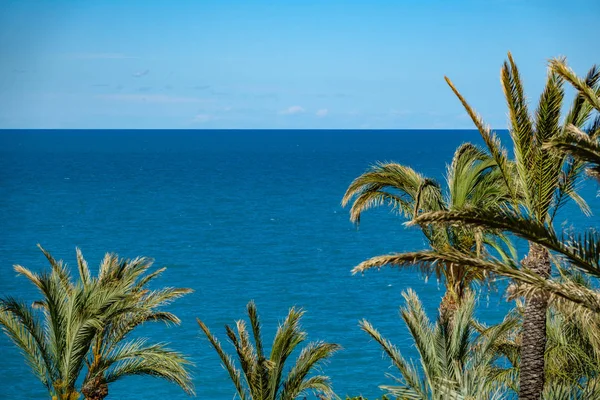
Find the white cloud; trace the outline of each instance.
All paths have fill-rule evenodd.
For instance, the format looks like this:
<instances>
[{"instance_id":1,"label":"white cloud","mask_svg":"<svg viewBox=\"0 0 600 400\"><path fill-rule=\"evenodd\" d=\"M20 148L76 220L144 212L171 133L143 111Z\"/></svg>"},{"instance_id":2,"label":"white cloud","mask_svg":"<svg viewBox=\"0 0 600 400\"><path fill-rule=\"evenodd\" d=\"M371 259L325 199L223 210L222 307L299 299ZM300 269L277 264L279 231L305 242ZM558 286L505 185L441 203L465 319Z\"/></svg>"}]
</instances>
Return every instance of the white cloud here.
<instances>
[{"instance_id":1,"label":"white cloud","mask_svg":"<svg viewBox=\"0 0 600 400\"><path fill-rule=\"evenodd\" d=\"M132 74L132 76L137 78L142 77L149 74L150 70L146 69L146 70L136 72Z\"/></svg>"},{"instance_id":2,"label":"white cloud","mask_svg":"<svg viewBox=\"0 0 600 400\"><path fill-rule=\"evenodd\" d=\"M195 116L193 122L199 123L203 123L208 122L215 119L216 118L212 115L208 114L199 114Z\"/></svg>"},{"instance_id":3,"label":"white cloud","mask_svg":"<svg viewBox=\"0 0 600 400\"><path fill-rule=\"evenodd\" d=\"M111 94L107 95L100 95L96 97L101 99L119 101L136 102L157 103L196 103L203 102L207 101L202 99L191 97L180 97L157 94Z\"/></svg>"},{"instance_id":4,"label":"white cloud","mask_svg":"<svg viewBox=\"0 0 600 400\"><path fill-rule=\"evenodd\" d=\"M288 115L298 114L306 112L305 111L305 109L303 107L299 106L291 106L286 109L279 112L279 114Z\"/></svg>"},{"instance_id":5,"label":"white cloud","mask_svg":"<svg viewBox=\"0 0 600 400\"><path fill-rule=\"evenodd\" d=\"M315 115L318 117L324 117L329 114L327 113L329 112L328 109L319 109L316 113Z\"/></svg>"}]
</instances>

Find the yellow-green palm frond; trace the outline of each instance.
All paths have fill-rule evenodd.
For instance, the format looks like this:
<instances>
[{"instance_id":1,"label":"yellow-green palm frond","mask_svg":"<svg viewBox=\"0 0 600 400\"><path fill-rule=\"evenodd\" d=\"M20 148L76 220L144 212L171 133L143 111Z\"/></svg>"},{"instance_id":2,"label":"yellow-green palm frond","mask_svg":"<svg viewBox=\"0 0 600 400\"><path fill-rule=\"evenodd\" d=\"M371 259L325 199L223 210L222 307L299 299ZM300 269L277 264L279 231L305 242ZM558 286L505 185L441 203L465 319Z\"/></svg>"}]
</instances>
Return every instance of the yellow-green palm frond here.
<instances>
[{"instance_id":1,"label":"yellow-green palm frond","mask_svg":"<svg viewBox=\"0 0 600 400\"><path fill-rule=\"evenodd\" d=\"M47 348L47 344L44 330L41 321L35 317L33 311L24 304L10 297L0 299L0 324L5 333L21 351L34 373L50 392L52 388L52 382L57 379L57 372L52 357L51 350Z\"/></svg>"},{"instance_id":2,"label":"yellow-green palm frond","mask_svg":"<svg viewBox=\"0 0 600 400\"><path fill-rule=\"evenodd\" d=\"M379 331L366 321L360 321L361 328L380 344L386 354L400 373L400 377L393 377L399 385L385 385L380 387L392 396L405 399L460 399L465 398L478 399L501 398L503 385L495 380L493 369L496 358L486 340L495 341L505 330L497 329L496 334L489 338L475 338L473 326L474 295L468 294L458 308L452 320L439 318L435 324L431 322L424 311L421 303L414 291L409 290L403 293L406 304L401 310L401 314L419 354L420 372L412 361L407 361L401 354L397 347L383 337Z\"/></svg>"},{"instance_id":3,"label":"yellow-green palm frond","mask_svg":"<svg viewBox=\"0 0 600 400\"><path fill-rule=\"evenodd\" d=\"M585 98L593 108L600 112L600 93L599 95L600 88L596 89L596 90L583 79L577 76L577 75L572 69L567 66L565 59L552 59L549 63L550 67L553 71L561 76L578 90L581 96Z\"/></svg>"},{"instance_id":4,"label":"yellow-green palm frond","mask_svg":"<svg viewBox=\"0 0 600 400\"><path fill-rule=\"evenodd\" d=\"M343 208L354 199L350 212L351 221L358 224L362 213L371 208L380 206L386 203L406 217L411 218L414 210L414 202L419 188L425 178L409 167L394 163L378 163L369 170L355 179L348 188L342 200Z\"/></svg>"},{"instance_id":5,"label":"yellow-green palm frond","mask_svg":"<svg viewBox=\"0 0 600 400\"><path fill-rule=\"evenodd\" d=\"M352 269L352 274L364 274L367 270L374 269L379 269L385 266L413 268L416 266L406 263L402 256L402 253L394 253L386 255L376 256L362 262ZM418 266L421 272L428 275L435 273L436 277L441 277L444 273L444 264L433 263L431 264L422 264Z\"/></svg>"},{"instance_id":6,"label":"yellow-green palm frond","mask_svg":"<svg viewBox=\"0 0 600 400\"><path fill-rule=\"evenodd\" d=\"M226 326L226 333L235 350L240 369L237 368L233 358L224 351L219 342L204 323L198 320L199 325L217 352L235 387L238 395L241 399L266 400L292 400L308 391L312 391L329 396L333 394L329 378L322 375L310 375L314 370L334 353L340 349L340 345L322 342L313 342L304 347L291 367L284 376L284 369L289 358L294 351L306 338L306 333L300 328L300 321L304 312L295 308L290 309L285 320L278 328L274 338L269 358L265 356L262 342L260 324L255 304L251 301L247 307L254 342L252 342L245 322L239 320L236 324L237 332ZM246 380L242 380L242 374Z\"/></svg>"},{"instance_id":7,"label":"yellow-green palm frond","mask_svg":"<svg viewBox=\"0 0 600 400\"><path fill-rule=\"evenodd\" d=\"M190 375L186 367L191 362L181 354L169 349L163 344L148 344L148 339L137 339L132 341L121 343L101 360L96 371L97 375L103 374L106 382L110 383L131 375L144 375L160 378L176 384L189 394L194 393ZM91 375L88 379L95 376Z\"/></svg>"},{"instance_id":8,"label":"yellow-green palm frond","mask_svg":"<svg viewBox=\"0 0 600 400\"><path fill-rule=\"evenodd\" d=\"M510 193L510 197L513 201L519 197L517 187L514 183L513 170L508 159L507 152L503 147L498 137L476 112L471 107L457 89L449 78L445 77L447 83L458 98L476 126L488 149L498 168L506 189Z\"/></svg>"},{"instance_id":9,"label":"yellow-green palm frond","mask_svg":"<svg viewBox=\"0 0 600 400\"><path fill-rule=\"evenodd\" d=\"M87 365L87 373L83 385L90 383L93 377L102 377L109 369L100 369L101 361L110 359L109 355L122 348L120 343L132 329L145 322L155 320L178 323L178 319L174 314L162 311L160 307L189 292L189 290L168 288L151 291L136 285L151 263L142 258L133 260L131 266L128 260L121 260L115 255L106 256L99 275L103 278L92 278L88 265L79 249L76 250L79 279L75 281L65 263L56 260L40 246L51 267L49 272L35 273L21 266L15 266L15 270L34 284L40 293L41 299L35 302L33 310L15 301L9 301L2 304L2 317L0 323L5 327L5 331L28 355L30 363L37 362L34 370L52 395L62 399L76 392L75 387L80 381L81 373ZM149 362L149 358L126 361L116 370L115 375L142 374L160 376L160 371L153 371ZM169 374L175 370L167 365L166 379L171 379ZM44 378L42 374L39 360L43 361ZM136 364L141 368L138 372L134 371ZM184 362L178 368L186 368Z\"/></svg>"},{"instance_id":10,"label":"yellow-green palm frond","mask_svg":"<svg viewBox=\"0 0 600 400\"><path fill-rule=\"evenodd\" d=\"M508 200L508 194L503 184L501 174L493 158L482 149L470 143L464 143L455 150L453 159L447 170L446 178L448 186L448 209L458 209L468 206L483 208L490 208Z\"/></svg>"},{"instance_id":11,"label":"yellow-green palm frond","mask_svg":"<svg viewBox=\"0 0 600 400\"><path fill-rule=\"evenodd\" d=\"M535 117L535 129L533 137L534 148L530 155L534 165L527 165L526 173L528 186L531 192L532 203L529 208L539 221L544 220L549 211L560 182L563 160L554 153L544 148L543 144L560 135L562 131L560 123L561 108L564 96L563 81L557 74L550 72L547 78L546 85L541 95Z\"/></svg>"},{"instance_id":12,"label":"yellow-green palm frond","mask_svg":"<svg viewBox=\"0 0 600 400\"><path fill-rule=\"evenodd\" d=\"M558 253L574 267L596 276L600 276L600 233L595 230L591 229L579 234L559 237L550 225L535 220L521 213L517 213L509 210L491 212L484 210L463 210L447 212L443 211L425 214L417 218L413 223L439 223L444 224L455 223L478 226L510 232L522 238L539 244Z\"/></svg>"},{"instance_id":13,"label":"yellow-green palm frond","mask_svg":"<svg viewBox=\"0 0 600 400\"><path fill-rule=\"evenodd\" d=\"M574 100L565 120L564 125L567 126L571 124L579 128L583 127L591 116L591 112L594 108L582 93L578 93ZM597 96L600 82L600 66L594 65L589 70L584 80L585 86L589 87L596 91ZM562 59L558 59L558 62L566 63L566 60Z\"/></svg>"},{"instance_id":14,"label":"yellow-green palm frond","mask_svg":"<svg viewBox=\"0 0 600 400\"><path fill-rule=\"evenodd\" d=\"M519 72L517 67L510 53L508 53L508 61L505 61L501 70L501 82L508 108L510 124L509 130L513 141L517 169L521 182L528 183L528 175L532 168L532 163L534 159L535 145L533 131L533 123L530 117L524 92Z\"/></svg>"},{"instance_id":15,"label":"yellow-green palm frond","mask_svg":"<svg viewBox=\"0 0 600 400\"><path fill-rule=\"evenodd\" d=\"M237 394L241 400L245 400L249 398L249 394L242 384L241 373L236 367L232 357L225 352L216 336L211 333L209 329L201 320L197 319L198 324L221 359L223 366L227 371L236 389Z\"/></svg>"},{"instance_id":16,"label":"yellow-green palm frond","mask_svg":"<svg viewBox=\"0 0 600 400\"><path fill-rule=\"evenodd\" d=\"M404 391L401 395L399 387L397 391L399 397L413 395L414 398L427 399L427 388L423 386L423 382L417 369L402 356L400 350L388 340L381 335L379 331L372 326L366 319L359 322L360 328L372 337L378 343L379 343L386 354L390 359L393 365L401 372L401 379L396 378L400 383L404 383Z\"/></svg>"},{"instance_id":17,"label":"yellow-green palm frond","mask_svg":"<svg viewBox=\"0 0 600 400\"><path fill-rule=\"evenodd\" d=\"M336 352L340 350L341 346L332 343L318 342L312 342L303 348L283 383L280 400L291 400L295 399L306 391L311 390L315 390L328 396L333 394L328 377L322 377L312 382L306 382L310 372L321 363L329 358Z\"/></svg>"},{"instance_id":18,"label":"yellow-green palm frond","mask_svg":"<svg viewBox=\"0 0 600 400\"><path fill-rule=\"evenodd\" d=\"M600 136L596 136L600 131L597 127L593 132L594 136L590 135L573 125L569 125L565 133L560 136L555 138L547 143L546 147L554 149L560 152L568 154L580 161L588 164L592 175L595 176L600 176Z\"/></svg>"}]
</instances>

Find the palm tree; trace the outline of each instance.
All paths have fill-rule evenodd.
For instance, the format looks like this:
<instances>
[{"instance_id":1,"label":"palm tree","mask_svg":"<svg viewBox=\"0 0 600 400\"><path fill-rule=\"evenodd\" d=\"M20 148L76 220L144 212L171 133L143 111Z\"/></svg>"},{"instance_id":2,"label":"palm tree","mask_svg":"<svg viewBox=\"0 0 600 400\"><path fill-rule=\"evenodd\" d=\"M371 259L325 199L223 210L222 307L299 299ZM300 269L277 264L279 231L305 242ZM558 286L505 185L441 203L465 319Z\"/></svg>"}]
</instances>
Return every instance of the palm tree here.
<instances>
[{"instance_id":1,"label":"palm tree","mask_svg":"<svg viewBox=\"0 0 600 400\"><path fill-rule=\"evenodd\" d=\"M82 391L87 400L100 400L108 395L108 384L129 375L147 375L161 378L179 385L186 393L193 394L191 379L186 367L190 362L179 353L169 349L162 343L153 344L144 338L128 339L130 333L137 327L148 322L162 322L166 324L180 324L179 318L172 313L162 310L163 307L186 294L191 293L192 289L166 287L156 290L148 290L148 284L163 273L167 268L162 268L146 275L143 274L151 268L153 261L144 257L126 261L113 254L106 254L100 265L98 277L94 283L100 286L123 285L127 287L129 310L110 320L97 335L87 360L88 371L82 385ZM87 264L78 249L78 265L89 285L91 279Z\"/></svg>"},{"instance_id":2,"label":"palm tree","mask_svg":"<svg viewBox=\"0 0 600 400\"><path fill-rule=\"evenodd\" d=\"M600 374L600 315L593 313L584 313L576 304L555 297L550 303L547 318L547 343L545 355L546 367L546 381L544 398L553 398L552 393L562 387L570 387L582 390L590 386ZM511 367L500 369L495 377L513 390L518 391L517 379L519 374L521 340L522 336L522 326L525 306L522 301L517 299L517 306L508 313L503 322L496 326L488 327L475 321L474 325L479 334L488 337L499 329L503 332L500 336L496 335L493 341L492 350L505 358ZM570 279L578 281L583 285L589 287L589 283L582 275L578 274L564 279ZM501 326L510 324L509 329L505 329Z\"/></svg>"},{"instance_id":3,"label":"palm tree","mask_svg":"<svg viewBox=\"0 0 600 400\"><path fill-rule=\"evenodd\" d=\"M141 323L152 320L178 322L174 315L160 311L157 307L188 292L186 289L166 289L162 291L149 291L143 287L162 271L143 276L152 263L147 259L141 258L132 261L120 260L115 255L107 255L100 267L99 278L92 278L81 252L77 249L77 257L80 280L74 282L66 266L40 247L51 266L51 271L39 274L19 265L15 266L15 270L29 279L40 291L43 299L29 306L11 297L0 299L0 324L3 330L21 350L34 373L46 388L54 400L74 400L80 398L80 394L76 387L82 371L87 365L87 374L83 382L81 391L87 399L102 399L109 393L107 384L128 375L148 375L162 377L180 384L186 391L191 391L190 377L185 368L188 363L180 354L167 349L161 344L147 345L144 339L123 342L129 332Z\"/></svg>"},{"instance_id":4,"label":"palm tree","mask_svg":"<svg viewBox=\"0 0 600 400\"><path fill-rule=\"evenodd\" d=\"M420 357L421 372L416 368L414 362L406 360L395 346L381 335L371 324L364 320L360 322L360 327L379 343L400 373L400 377L395 379L398 385L380 387L395 398L406 399L440 400L445 399L504 399L503 386L494 379L500 369L495 363L498 357L496 349L497 340L515 325L507 323L493 329L488 329L487 335L474 338L473 312L475 303L473 293L467 294L456 311L453 322L439 318L435 324L429 320L416 294L410 289L402 295L406 301L406 305L401 311L401 315L408 328Z\"/></svg>"},{"instance_id":5,"label":"palm tree","mask_svg":"<svg viewBox=\"0 0 600 400\"><path fill-rule=\"evenodd\" d=\"M247 306L247 310L253 335L253 343L247 330L246 324L242 319L236 322L237 335L231 327L226 326L226 332L229 339L235 348L241 369L236 368L232 356L225 353L219 341L202 321L198 319L198 324L218 354L234 385L237 393L241 400L292 400L310 390L327 395L333 395L328 376L319 375L308 376L319 364L340 349L340 345L322 342L312 342L302 349L295 362L284 377L284 369L286 362L298 345L305 341L306 333L300 329L300 320L305 312L291 308L283 324L279 326L274 339L269 358L265 354L261 334L261 328L255 304L251 301ZM244 377L242 382L242 372Z\"/></svg>"},{"instance_id":6,"label":"palm tree","mask_svg":"<svg viewBox=\"0 0 600 400\"><path fill-rule=\"evenodd\" d=\"M543 145L555 140L574 127L583 129L593 110L585 95L578 95L564 120L560 118L563 95L563 79L553 68L549 72L545 87L534 115L529 114L518 69L510 53L502 69L501 79L509 110L511 136L514 147L514 167L508 159L496 136L473 110L447 77L446 80L463 105L474 122L496 162L511 198L511 205L502 209L483 209L443 210L416 217L414 223L419 225L437 222L452 222L487 229L500 229L518 234L540 228L553 232L552 225L557 213L570 197L586 212L590 212L584 200L575 192L582 165L569 157ZM526 301L521 353L520 398L538 400L544 387L544 356L546 344L546 312L548 304L548 291L537 291L529 296ZM439 251L421 252L403 256L405 262L448 262L453 261L473 266L489 266L487 270L507 272L516 278L515 266L508 262L485 261L471 255L446 249ZM529 252L522 262L523 269L532 272L528 279L545 283L551 272L550 256L548 249L534 240L530 240ZM600 80L600 70L592 68L585 81L587 86L595 87Z\"/></svg>"},{"instance_id":7,"label":"palm tree","mask_svg":"<svg viewBox=\"0 0 600 400\"><path fill-rule=\"evenodd\" d=\"M350 212L351 220L358 225L363 212L373 207L380 206L386 203L401 215L410 220L425 212L461 209L465 207L473 207L485 209L497 207L507 201L507 193L501 181L502 177L493 158L473 144L465 143L456 150L452 163L448 166L447 177L448 188L445 196L440 185L433 179L425 177L409 167L394 163L379 163L353 181L343 197L342 206L354 200ZM420 228L432 249L456 248L470 253L481 254L485 253L485 245L490 245L504 255L505 251L498 240L507 242L503 235L495 236L488 231L477 229L466 229L460 226L448 227L420 224ZM484 281L488 276L479 270L452 263L433 263L421 265L423 272L427 274L435 273L438 278L444 276L446 292L440 305L440 314L445 318L450 318L459 306L473 281ZM368 269L388 265L399 265L394 263L394 256L384 255L364 261L353 269L353 273L363 272Z\"/></svg>"}]
</instances>

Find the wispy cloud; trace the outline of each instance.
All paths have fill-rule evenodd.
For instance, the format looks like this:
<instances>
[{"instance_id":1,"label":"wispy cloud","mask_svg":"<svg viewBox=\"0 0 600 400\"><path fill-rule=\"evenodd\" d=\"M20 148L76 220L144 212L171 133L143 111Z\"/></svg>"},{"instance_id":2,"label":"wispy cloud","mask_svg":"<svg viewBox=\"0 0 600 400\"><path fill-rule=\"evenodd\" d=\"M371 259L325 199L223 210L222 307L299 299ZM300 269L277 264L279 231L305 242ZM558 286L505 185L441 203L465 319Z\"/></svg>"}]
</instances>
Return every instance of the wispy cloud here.
<instances>
[{"instance_id":1,"label":"wispy cloud","mask_svg":"<svg viewBox=\"0 0 600 400\"><path fill-rule=\"evenodd\" d=\"M130 102L162 103L199 103L207 101L203 99L191 97L182 97L172 96L157 94L110 94L106 95L100 95L95 97L106 100Z\"/></svg>"},{"instance_id":2,"label":"wispy cloud","mask_svg":"<svg viewBox=\"0 0 600 400\"><path fill-rule=\"evenodd\" d=\"M148 75L150 71L151 70L147 69L145 70L139 71L132 74L132 76L138 78Z\"/></svg>"},{"instance_id":3,"label":"wispy cloud","mask_svg":"<svg viewBox=\"0 0 600 400\"><path fill-rule=\"evenodd\" d=\"M202 114L198 114L194 117L193 122L198 123L205 123L216 119L218 118L213 115L209 114L205 114L201 113Z\"/></svg>"},{"instance_id":4,"label":"wispy cloud","mask_svg":"<svg viewBox=\"0 0 600 400\"><path fill-rule=\"evenodd\" d=\"M192 86L192 89L199 90L206 90L210 88L212 86L208 85L195 85L197 86Z\"/></svg>"},{"instance_id":5,"label":"wispy cloud","mask_svg":"<svg viewBox=\"0 0 600 400\"><path fill-rule=\"evenodd\" d=\"M129 56L121 53L77 53L73 54L70 54L66 57L77 59L133 59L138 57Z\"/></svg>"},{"instance_id":6,"label":"wispy cloud","mask_svg":"<svg viewBox=\"0 0 600 400\"><path fill-rule=\"evenodd\" d=\"M286 115L290 115L304 113L305 111L305 109L303 107L299 106L295 105L297 106L291 106L286 109L279 112L279 114Z\"/></svg>"},{"instance_id":7,"label":"wispy cloud","mask_svg":"<svg viewBox=\"0 0 600 400\"><path fill-rule=\"evenodd\" d=\"M328 109L322 108L324 109L320 109L314 114L318 117L323 117L327 116L329 112Z\"/></svg>"}]
</instances>

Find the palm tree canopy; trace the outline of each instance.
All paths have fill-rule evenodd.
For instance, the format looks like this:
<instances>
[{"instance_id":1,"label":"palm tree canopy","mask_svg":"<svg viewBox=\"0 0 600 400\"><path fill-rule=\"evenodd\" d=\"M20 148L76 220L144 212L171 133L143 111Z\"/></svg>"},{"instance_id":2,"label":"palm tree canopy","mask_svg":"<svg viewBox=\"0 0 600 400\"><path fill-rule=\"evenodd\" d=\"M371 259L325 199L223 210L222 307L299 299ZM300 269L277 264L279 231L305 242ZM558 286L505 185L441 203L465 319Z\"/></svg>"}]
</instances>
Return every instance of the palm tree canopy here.
<instances>
[{"instance_id":1,"label":"palm tree canopy","mask_svg":"<svg viewBox=\"0 0 600 400\"><path fill-rule=\"evenodd\" d=\"M260 322L255 304L251 300L247 308L252 334L252 340L246 324L243 320L236 321L235 330L227 325L226 332L230 342L234 346L239 367L235 363L233 357L224 351L219 341L202 321L198 319L198 324L219 356L235 387L237 395L243 400L292 400L309 391L330 395L333 394L328 376L323 375L311 375L311 372L340 349L340 345L323 342L311 342L302 349L291 367L284 371L287 361L297 347L306 340L307 334L300 328L300 321L304 311L291 308L285 320L278 328L271 347L270 355L266 355L262 339Z\"/></svg>"},{"instance_id":2,"label":"palm tree canopy","mask_svg":"<svg viewBox=\"0 0 600 400\"><path fill-rule=\"evenodd\" d=\"M395 379L398 384L381 386L390 396L405 399L444 399L449 398L500 399L502 395L500 390L502 385L495 381L494 377L498 372L494 365L498 353L494 347L498 338L513 327L508 323L493 331L489 330L488 335L475 338L473 324L474 296L469 294L458 308L452 322L440 318L435 324L429 320L417 296L411 289L402 294L407 304L401 311L401 315L408 328L419 355L419 360L417 364L404 358L398 348L386 339L366 319L360 322L361 328L380 344L386 354L401 374Z\"/></svg>"},{"instance_id":3,"label":"palm tree canopy","mask_svg":"<svg viewBox=\"0 0 600 400\"><path fill-rule=\"evenodd\" d=\"M185 367L189 362L178 353L168 350L161 344L148 346L143 339L122 343L128 332L141 323L152 320L165 320L179 322L174 315L160 311L159 306L188 292L188 289L167 289L163 291L150 291L143 286L160 272L143 275L153 263L149 259L121 260L113 255L107 255L102 263L97 277L93 277L81 253L77 250L79 280L74 280L65 264L56 260L46 251L40 247L50 264L50 272L36 273L20 265L15 265L15 270L36 286L42 297L31 307L10 297L0 299L0 323L4 331L21 350L35 374L49 391L50 395L62 400L79 397L75 388L82 370L87 366L87 375L83 382L84 388L91 379L101 375L111 382L125 375L142 374L162 377L177 383L191 393L191 379Z\"/></svg>"},{"instance_id":4,"label":"palm tree canopy","mask_svg":"<svg viewBox=\"0 0 600 400\"><path fill-rule=\"evenodd\" d=\"M463 143L456 151L446 173L447 191L443 191L441 185L433 179L425 177L409 167L394 163L378 163L351 183L342 200L343 207L352 202L350 213L352 221L358 224L363 212L371 208L386 204L410 221L423 213L435 211L447 211L471 207L486 209L497 207L510 198L502 182L503 177L494 159L479 147L469 143ZM424 224L418 225L433 249L456 248L481 253L485 245L489 245L503 255L512 250L504 236L485 231L457 226L447 227ZM445 276L448 287L468 287L469 283L475 280L484 280L487 276L479 271L466 269L441 263L422 264L423 273L435 273L438 278ZM363 272L371 268L394 264L392 255L384 255L375 257L360 264L353 269L353 273Z\"/></svg>"}]
</instances>

